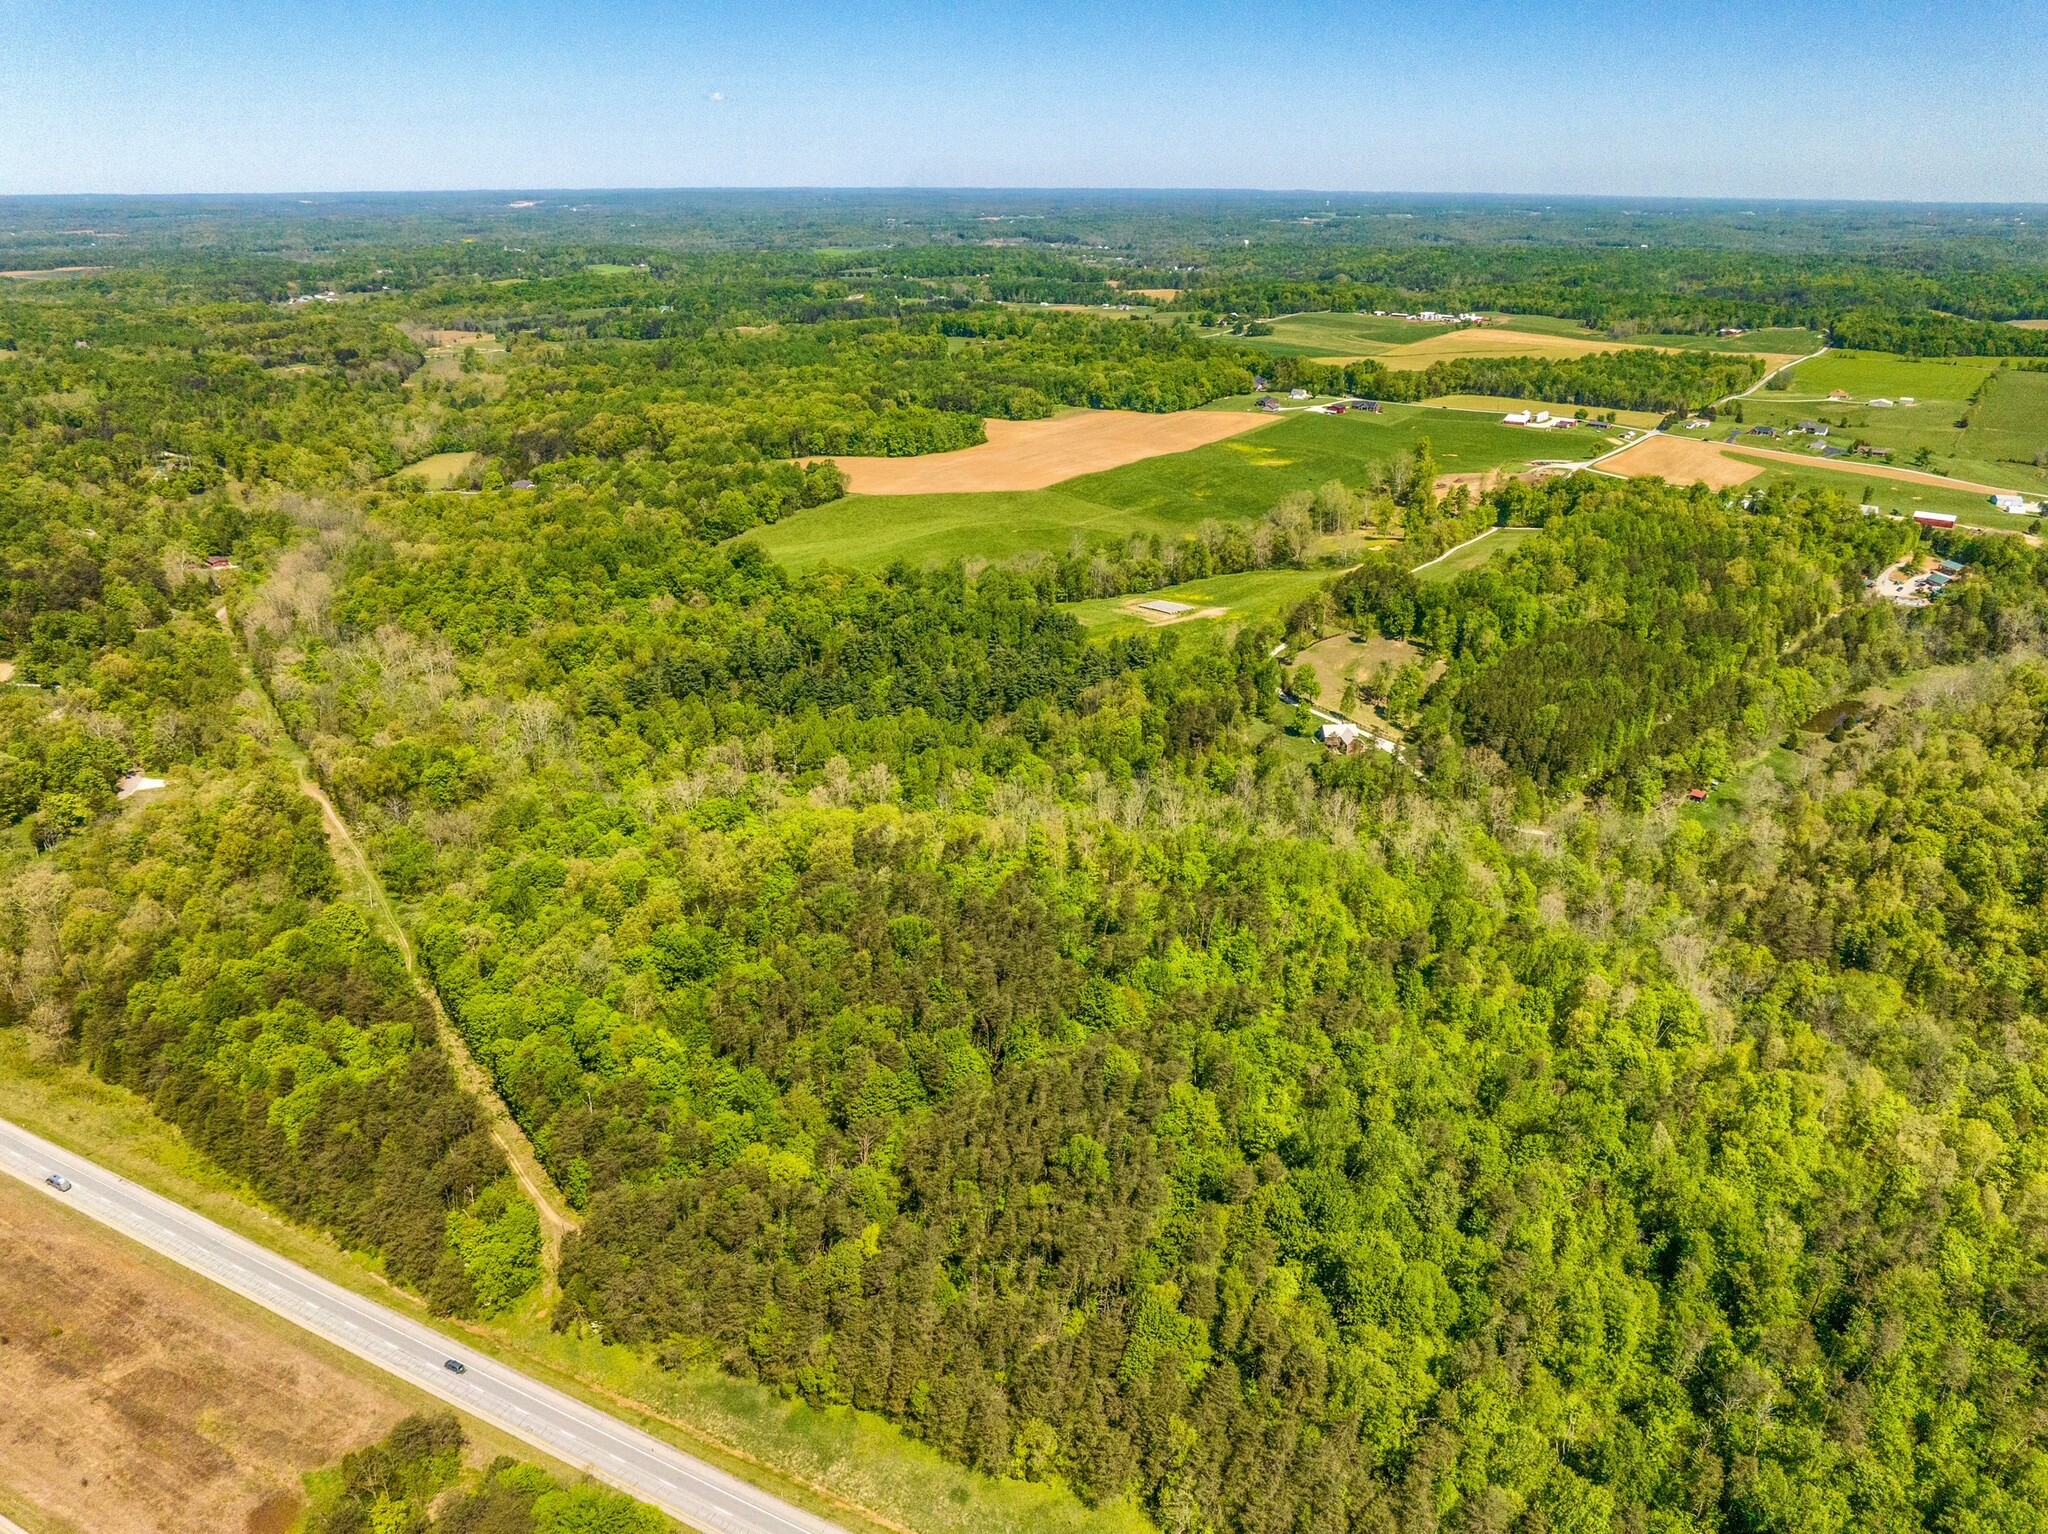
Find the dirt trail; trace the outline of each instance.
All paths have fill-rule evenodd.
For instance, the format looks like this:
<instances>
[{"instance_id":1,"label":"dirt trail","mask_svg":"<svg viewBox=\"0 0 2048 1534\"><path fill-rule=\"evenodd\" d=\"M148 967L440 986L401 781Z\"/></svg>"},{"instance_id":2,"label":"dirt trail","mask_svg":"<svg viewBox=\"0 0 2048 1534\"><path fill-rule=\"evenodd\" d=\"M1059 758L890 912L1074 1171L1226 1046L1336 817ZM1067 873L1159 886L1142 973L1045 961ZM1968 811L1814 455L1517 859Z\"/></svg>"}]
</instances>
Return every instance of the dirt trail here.
<instances>
[{"instance_id":1,"label":"dirt trail","mask_svg":"<svg viewBox=\"0 0 2048 1534\"><path fill-rule=\"evenodd\" d=\"M260 701L277 746L292 762L300 790L319 807L331 852L349 880L369 899L417 988L434 1015L460 1086L475 1098L486 1115L494 1141L504 1153L515 1178L540 1215L545 1248L544 1279L551 1288L555 1283L562 1237L580 1223L545 1172L529 1139L508 1111L494 1083L444 1009L436 989L422 973L405 927L347 824L314 775L311 764L283 724L268 693L244 654L241 659L247 681ZM223 627L235 635L226 606L214 614Z\"/></svg>"}]
</instances>

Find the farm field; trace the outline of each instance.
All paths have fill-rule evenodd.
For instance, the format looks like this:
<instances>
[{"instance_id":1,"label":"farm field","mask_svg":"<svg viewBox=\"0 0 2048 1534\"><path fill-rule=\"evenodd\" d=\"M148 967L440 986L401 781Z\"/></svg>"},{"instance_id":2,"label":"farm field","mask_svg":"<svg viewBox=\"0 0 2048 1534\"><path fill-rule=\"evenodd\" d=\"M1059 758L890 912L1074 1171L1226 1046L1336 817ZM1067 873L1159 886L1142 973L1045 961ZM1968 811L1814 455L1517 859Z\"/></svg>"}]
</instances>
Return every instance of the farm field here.
<instances>
[{"instance_id":1,"label":"farm field","mask_svg":"<svg viewBox=\"0 0 2048 1534\"><path fill-rule=\"evenodd\" d=\"M1137 611L1139 603L1155 601L1183 603L1195 610L1179 622L1243 622L1282 618L1289 608L1341 573L1333 568L1252 571L1220 576L1153 591L1062 605L1088 630L1098 635L1138 632L1160 625Z\"/></svg>"},{"instance_id":2,"label":"farm field","mask_svg":"<svg viewBox=\"0 0 2048 1534\"><path fill-rule=\"evenodd\" d=\"M427 1399L218 1288L159 1259L8 1176L0 1179L0 1401L0 1508L103 1534L202 1534L246 1530L283 1534L299 1508L301 1475L380 1435Z\"/></svg>"},{"instance_id":3,"label":"farm field","mask_svg":"<svg viewBox=\"0 0 2048 1534\"><path fill-rule=\"evenodd\" d=\"M1552 316L1499 314L1487 316L1490 328L1586 339L1607 339L1607 345L1652 345L1665 349L1696 350L1764 356L1781 360L1808 355L1821 347L1826 339L1820 332L1802 327L1774 327L1747 332L1740 336L1643 332L1622 340L1605 338L1602 331L1590 329L1576 319Z\"/></svg>"},{"instance_id":4,"label":"farm field","mask_svg":"<svg viewBox=\"0 0 2048 1534\"><path fill-rule=\"evenodd\" d=\"M1658 476L1672 483L1705 484L1713 488L1732 488L1756 477L1762 470L1756 466L1739 463L1728 457L1717 444L1666 435L1652 436L1601 463L1602 470L1625 477Z\"/></svg>"},{"instance_id":5,"label":"farm field","mask_svg":"<svg viewBox=\"0 0 2048 1534\"><path fill-rule=\"evenodd\" d=\"M1456 331L1458 326L1344 312L1313 312L1277 317L1270 322L1273 332L1270 336L1237 337L1221 329L1211 333L1217 339L1276 355L1349 360L1378 356L1403 345Z\"/></svg>"},{"instance_id":6,"label":"farm field","mask_svg":"<svg viewBox=\"0 0 2048 1534\"><path fill-rule=\"evenodd\" d=\"M935 563L965 556L998 559L1033 550L1064 552L1077 535L1086 542L1136 534L1176 534L1191 531L1205 520L1256 518L1288 494L1338 479L1357 486L1367 469L1427 440L1443 472L1521 471L1535 458L1589 454L1600 438L1589 430L1534 434L1473 413L1390 406L1380 413L1327 416L1303 413L1267 419L1257 431L1183 453L1156 457L1098 474L1075 477L1041 491L946 495L854 496L805 511L744 535L784 564L799 570L827 563L874 567L902 559Z\"/></svg>"},{"instance_id":7,"label":"farm field","mask_svg":"<svg viewBox=\"0 0 2048 1534\"><path fill-rule=\"evenodd\" d=\"M1267 416L1191 410L1167 414L1120 411L1082 411L1033 421L988 420L986 443L950 452L910 457L841 457L833 460L845 472L851 492L857 495L909 495L1042 489L1079 475L1110 469L1158 455L1179 453L1266 425Z\"/></svg>"},{"instance_id":8,"label":"farm field","mask_svg":"<svg viewBox=\"0 0 2048 1534\"><path fill-rule=\"evenodd\" d=\"M1796 368L1787 391L1759 390L1742 401L1744 422L1782 427L1810 420L1829 425L1832 440L1844 443L1861 440L1890 449L1899 464L1925 450L1933 467L1950 477L2019 491L2048 491L2048 471L2035 461L2048 447L2048 375L2001 366L1997 359L1905 359L1870 353L1832 353ZM1913 405L1869 406L1872 398L1913 399ZM1827 398L1836 389L1851 395L1846 402Z\"/></svg>"},{"instance_id":9,"label":"farm field","mask_svg":"<svg viewBox=\"0 0 2048 1534\"><path fill-rule=\"evenodd\" d=\"M1489 325L1459 329L1383 350L1374 358L1385 367L1417 371L1437 362L1463 358L1500 357L1568 358L1626 349L1643 343L1614 341L1590 335L1568 335L1501 329Z\"/></svg>"},{"instance_id":10,"label":"farm field","mask_svg":"<svg viewBox=\"0 0 2048 1534\"><path fill-rule=\"evenodd\" d=\"M1922 510L1953 512L1963 525L2001 531L2028 531L2030 522L1998 511L1989 503L1986 490L1943 484L1939 478L1867 463L1853 465L1804 460L1795 455L1659 435L1603 462L1603 470L1627 477L1653 474L1675 484L1704 484L1723 490L1759 482L1783 482L1855 495L1860 502L1906 513Z\"/></svg>"}]
</instances>

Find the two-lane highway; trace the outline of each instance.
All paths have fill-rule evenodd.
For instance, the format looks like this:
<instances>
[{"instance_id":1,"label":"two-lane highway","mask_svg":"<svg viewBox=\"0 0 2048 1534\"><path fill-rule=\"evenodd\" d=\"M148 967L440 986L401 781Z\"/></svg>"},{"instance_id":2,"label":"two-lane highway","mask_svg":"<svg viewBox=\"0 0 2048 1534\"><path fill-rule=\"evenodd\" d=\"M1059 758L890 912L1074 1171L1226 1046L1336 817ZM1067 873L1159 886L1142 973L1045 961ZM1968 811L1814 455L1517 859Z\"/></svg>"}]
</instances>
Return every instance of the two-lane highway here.
<instances>
[{"instance_id":1,"label":"two-lane highway","mask_svg":"<svg viewBox=\"0 0 2048 1534\"><path fill-rule=\"evenodd\" d=\"M0 1119L0 1169L393 1374L709 1534L844 1534L840 1527L781 1500L483 1354L461 1347L427 1326L330 1282L219 1225ZM53 1173L69 1181L69 1191L59 1191L46 1181ZM445 1367L451 1358L466 1367L460 1375Z\"/></svg>"}]
</instances>

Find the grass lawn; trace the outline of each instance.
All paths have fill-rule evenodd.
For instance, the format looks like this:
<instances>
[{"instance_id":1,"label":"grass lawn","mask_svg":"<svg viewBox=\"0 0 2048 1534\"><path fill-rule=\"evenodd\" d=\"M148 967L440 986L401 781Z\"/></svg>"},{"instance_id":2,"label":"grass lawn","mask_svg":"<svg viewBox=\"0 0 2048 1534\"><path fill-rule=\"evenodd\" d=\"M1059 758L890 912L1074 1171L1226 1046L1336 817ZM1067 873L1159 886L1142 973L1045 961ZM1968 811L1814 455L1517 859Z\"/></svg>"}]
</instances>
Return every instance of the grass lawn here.
<instances>
[{"instance_id":1,"label":"grass lawn","mask_svg":"<svg viewBox=\"0 0 2048 1534\"><path fill-rule=\"evenodd\" d=\"M827 563L872 567L894 562L941 563L960 557L1002 558L1029 551L1066 552L1077 535L1085 545L1137 534L1189 533L1205 520L1254 519L1290 493L1337 479L1357 488L1372 468L1427 439L1444 472L1519 471L1534 458L1591 453L1594 432L1532 433L1474 413L1389 405L1383 412L1332 416L1298 413L1231 440L1075 478L1045 490L922 496L855 496L807 510L745 535L784 565L800 570Z\"/></svg>"},{"instance_id":2,"label":"grass lawn","mask_svg":"<svg viewBox=\"0 0 2048 1534\"><path fill-rule=\"evenodd\" d=\"M1980 401L1970 413L1970 424L1962 431L1962 455L1974 459L2015 463L2031 466L2048 448L2048 373L2005 369L1994 374Z\"/></svg>"},{"instance_id":3,"label":"grass lawn","mask_svg":"<svg viewBox=\"0 0 2048 1534\"><path fill-rule=\"evenodd\" d=\"M0 1028L0 1115L178 1202L352 1290L363 1293L605 1409L757 1485L865 1534L896 1528L930 1534L1150 1534L1150 1524L1125 1503L1089 1509L1058 1487L993 1479L951 1464L876 1416L845 1408L817 1409L711 1370L669 1374L636 1350L551 1331L537 1297L512 1314L481 1324L430 1317L420 1301L388 1285L371 1263L272 1212L193 1149L138 1097L101 1082L80 1068L35 1062L20 1029ZM522 1446L520 1458L541 1458Z\"/></svg>"},{"instance_id":4,"label":"grass lawn","mask_svg":"<svg viewBox=\"0 0 2048 1534\"><path fill-rule=\"evenodd\" d=\"M1198 609L1218 606L1227 610L1211 619L1189 618L1186 623L1280 620L1294 604L1340 574L1339 570L1325 568L1254 571L1216 577L1149 592L1062 605L1092 633L1099 636L1143 631L1152 626L1124 609L1139 600L1161 599L1185 603Z\"/></svg>"}]
</instances>

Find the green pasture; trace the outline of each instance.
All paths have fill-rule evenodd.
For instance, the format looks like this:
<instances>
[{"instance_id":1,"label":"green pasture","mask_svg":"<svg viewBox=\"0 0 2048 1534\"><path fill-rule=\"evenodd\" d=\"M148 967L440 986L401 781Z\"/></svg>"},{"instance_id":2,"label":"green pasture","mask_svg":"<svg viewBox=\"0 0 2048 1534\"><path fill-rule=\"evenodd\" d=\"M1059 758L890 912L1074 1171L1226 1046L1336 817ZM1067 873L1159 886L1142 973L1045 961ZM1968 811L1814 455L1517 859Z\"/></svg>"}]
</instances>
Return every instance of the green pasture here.
<instances>
[{"instance_id":1,"label":"green pasture","mask_svg":"<svg viewBox=\"0 0 2048 1534\"><path fill-rule=\"evenodd\" d=\"M1915 397L1921 410L1938 403L1959 408L2000 364L1997 358L1915 359L1883 353L1836 350L1799 365L1790 375L1788 388L1780 395L1825 402L1831 391L1845 390L1858 405L1871 398ZM1762 400L1779 391L1761 390L1749 398Z\"/></svg>"},{"instance_id":2,"label":"green pasture","mask_svg":"<svg viewBox=\"0 0 2048 1534\"><path fill-rule=\"evenodd\" d=\"M1282 316L1270 321L1274 333L1270 336L1236 337L1221 329L1210 333L1219 339L1229 340L1273 354L1313 357L1368 357L1402 344L1421 340L1459 328L1451 324L1425 323L1367 314L1322 312Z\"/></svg>"},{"instance_id":3,"label":"green pasture","mask_svg":"<svg viewBox=\"0 0 2048 1534\"><path fill-rule=\"evenodd\" d=\"M2048 372L2022 371L2008 368L1994 374L1962 434L1964 455L1975 458L2034 466L2038 458L2048 450Z\"/></svg>"},{"instance_id":4,"label":"green pasture","mask_svg":"<svg viewBox=\"0 0 2048 1534\"><path fill-rule=\"evenodd\" d=\"M1511 552L1539 533L1541 529L1526 527L1495 528L1475 541L1469 541L1446 556L1417 570L1416 579L1423 584L1432 584L1451 580L1458 575L1481 567Z\"/></svg>"},{"instance_id":5,"label":"green pasture","mask_svg":"<svg viewBox=\"0 0 2048 1534\"><path fill-rule=\"evenodd\" d=\"M1666 334L1644 331L1614 344L1759 355L1805 355L1820 348L1825 339L1819 332L1800 327L1776 327L1728 337L1712 334ZM1502 314L1488 316L1488 328L1593 340L1610 340L1603 330L1590 328L1575 318L1536 315Z\"/></svg>"},{"instance_id":6,"label":"green pasture","mask_svg":"<svg viewBox=\"0 0 2048 1534\"><path fill-rule=\"evenodd\" d=\"M1745 423L1785 426L1812 419L1829 425L1831 442L1844 446L1860 439L1891 450L1894 464L1915 468L1912 457L1923 448L1934 457L1927 468L1958 478L2019 491L2048 493L2048 472L2034 462L2048 446L2048 376L2000 366L1998 359L1907 359L1868 353L1832 353L1796 368L1789 391L1761 390L1741 401ZM1915 400L1915 404L1873 408L1865 402L1872 397ZM1852 394L1851 402L1828 401L1825 395L1836 388ZM1797 449L1804 441L1795 437L1788 445Z\"/></svg>"},{"instance_id":7,"label":"green pasture","mask_svg":"<svg viewBox=\"0 0 2048 1534\"><path fill-rule=\"evenodd\" d=\"M1336 479L1359 488L1373 469L1427 439L1443 472L1519 471L1534 457L1590 453L1600 436L1591 431L1533 433L1472 413L1389 405L1382 413L1333 416L1297 413L1225 442L1071 479L1046 490L903 496L853 496L799 513L744 535L793 570L828 564L874 567L895 562L942 563L961 557L1004 558L1031 550L1064 553L1078 538L1084 546L1139 534L1190 533L1205 520L1255 519L1288 494Z\"/></svg>"},{"instance_id":8,"label":"green pasture","mask_svg":"<svg viewBox=\"0 0 2048 1534\"><path fill-rule=\"evenodd\" d=\"M1252 571L1220 576L1145 593L1063 604L1092 634L1105 635L1143 631L1152 626L1126 609L1135 602L1151 600L1177 601L1198 609L1219 607L1227 610L1213 619L1184 618L1183 623L1280 621L1295 604L1341 572L1332 568Z\"/></svg>"},{"instance_id":9,"label":"green pasture","mask_svg":"<svg viewBox=\"0 0 2048 1534\"><path fill-rule=\"evenodd\" d=\"M1859 504L1872 504L1909 515L1920 510L1955 513L1960 525L2005 532L2032 531L2032 520L1997 511L1982 493L1861 474L1855 468L1816 465L1810 468L1744 455L1736 448L1734 455L1767 470L1767 478L1750 482L1744 489L1756 488L1767 482L1791 483L1802 488L1846 493Z\"/></svg>"}]
</instances>

